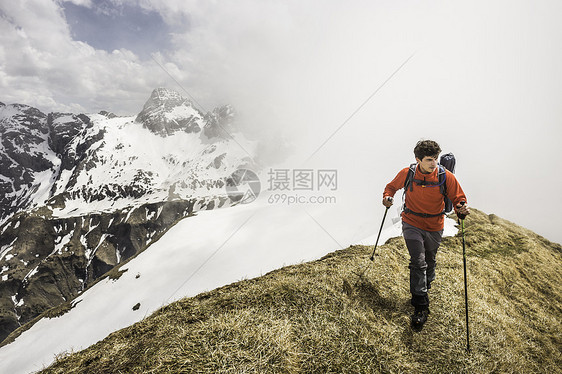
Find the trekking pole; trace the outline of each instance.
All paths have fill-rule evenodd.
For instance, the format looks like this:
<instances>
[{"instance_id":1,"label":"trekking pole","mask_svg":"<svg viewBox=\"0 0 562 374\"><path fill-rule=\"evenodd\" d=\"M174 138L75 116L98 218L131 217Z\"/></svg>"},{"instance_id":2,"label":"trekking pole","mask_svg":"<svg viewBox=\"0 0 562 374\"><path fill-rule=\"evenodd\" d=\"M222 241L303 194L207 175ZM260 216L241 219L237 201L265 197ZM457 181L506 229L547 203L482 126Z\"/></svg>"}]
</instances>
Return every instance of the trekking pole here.
<instances>
[{"instance_id":1,"label":"trekking pole","mask_svg":"<svg viewBox=\"0 0 562 374\"><path fill-rule=\"evenodd\" d=\"M378 243L382 230L387 213L389 209L389 207L386 207L385 212L383 218L376 241L374 249L372 254L370 258L371 261L374 261L374 256ZM389 199L392 201L392 198Z\"/></svg>"},{"instance_id":2,"label":"trekking pole","mask_svg":"<svg viewBox=\"0 0 562 374\"><path fill-rule=\"evenodd\" d=\"M470 352L469 329L468 301L467 284L467 275L466 254L466 250L464 230L464 220L465 216L461 214L458 214L458 217L461 224L462 235L463 251L463 257L464 279L465 303L466 330L467 352ZM461 206L465 204L463 200L460 204Z\"/></svg>"}]
</instances>

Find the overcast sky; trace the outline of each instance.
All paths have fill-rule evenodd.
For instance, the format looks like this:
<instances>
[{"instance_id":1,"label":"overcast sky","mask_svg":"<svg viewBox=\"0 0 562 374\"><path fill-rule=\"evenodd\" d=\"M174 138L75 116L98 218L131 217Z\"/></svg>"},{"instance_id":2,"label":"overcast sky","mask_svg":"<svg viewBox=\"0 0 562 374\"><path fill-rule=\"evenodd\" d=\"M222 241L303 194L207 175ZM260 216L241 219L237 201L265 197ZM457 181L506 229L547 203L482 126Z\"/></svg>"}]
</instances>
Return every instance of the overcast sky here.
<instances>
[{"instance_id":1,"label":"overcast sky","mask_svg":"<svg viewBox=\"0 0 562 374\"><path fill-rule=\"evenodd\" d=\"M203 111L228 102L237 108L245 128L266 137L284 136L294 144L295 158L304 160L314 153L308 164L295 163L293 167L338 168L343 203L355 204L359 198L376 226L381 217L380 199L384 185L413 160L412 148L420 138L436 139L445 151L453 151L458 159L457 174L472 206L511 220L558 242L562 242L558 213L562 208L557 194L562 182L559 165L562 160L560 141L562 133L562 34L560 1L434 1L237 0L233 1L157 0L32 0L22 1L0 0L0 102L29 104L44 111L97 112L104 109L122 115L136 115L155 87L170 87L196 99Z\"/></svg>"}]
</instances>

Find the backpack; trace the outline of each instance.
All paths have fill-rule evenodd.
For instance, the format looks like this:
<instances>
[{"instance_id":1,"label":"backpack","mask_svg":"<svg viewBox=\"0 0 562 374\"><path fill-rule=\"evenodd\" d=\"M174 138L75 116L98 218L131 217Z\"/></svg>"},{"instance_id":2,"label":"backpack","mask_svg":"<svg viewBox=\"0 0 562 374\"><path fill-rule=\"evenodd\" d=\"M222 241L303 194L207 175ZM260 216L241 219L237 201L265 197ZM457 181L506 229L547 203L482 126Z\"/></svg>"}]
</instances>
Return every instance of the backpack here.
<instances>
[{"instance_id":1,"label":"backpack","mask_svg":"<svg viewBox=\"0 0 562 374\"><path fill-rule=\"evenodd\" d=\"M403 205L403 211L412 214L423 217L432 217L450 213L453 209L452 201L447 197L446 178L446 170L448 170L452 173L454 173L456 162L454 155L452 153L448 153L441 156L438 165L439 170L438 175L438 182L430 182L414 179L417 163L411 164L404 184ZM413 186L412 181L419 185L424 185L430 187L439 187L441 193L444 197L445 207L443 212L436 214L419 213L412 211L406 207L405 200L405 195L408 189L413 190Z\"/></svg>"}]
</instances>

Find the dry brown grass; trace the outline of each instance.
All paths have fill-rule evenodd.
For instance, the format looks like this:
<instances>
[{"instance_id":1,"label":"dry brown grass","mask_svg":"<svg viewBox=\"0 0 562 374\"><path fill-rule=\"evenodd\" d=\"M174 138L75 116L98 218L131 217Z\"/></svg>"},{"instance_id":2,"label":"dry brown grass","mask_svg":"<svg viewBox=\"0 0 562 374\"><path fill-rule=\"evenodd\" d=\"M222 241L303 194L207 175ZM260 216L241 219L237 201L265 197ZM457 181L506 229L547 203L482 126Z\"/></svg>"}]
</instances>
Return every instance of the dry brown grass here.
<instances>
[{"instance_id":1,"label":"dry brown grass","mask_svg":"<svg viewBox=\"0 0 562 374\"><path fill-rule=\"evenodd\" d=\"M531 232L499 218L475 211L466 222L466 239L468 252L471 352L466 352L461 238L446 238L438 254L438 275L431 292L431 313L423 331L416 332L409 327L408 258L402 238L392 239L378 249L374 262L370 264L369 257L373 247L354 246L333 253L317 261L286 267L256 279L246 280L170 304L139 323L116 332L86 350L60 358L43 373L549 373L562 372L562 290L559 272L562 265L561 245L551 243ZM368 264L364 277L358 277Z\"/></svg>"}]
</instances>

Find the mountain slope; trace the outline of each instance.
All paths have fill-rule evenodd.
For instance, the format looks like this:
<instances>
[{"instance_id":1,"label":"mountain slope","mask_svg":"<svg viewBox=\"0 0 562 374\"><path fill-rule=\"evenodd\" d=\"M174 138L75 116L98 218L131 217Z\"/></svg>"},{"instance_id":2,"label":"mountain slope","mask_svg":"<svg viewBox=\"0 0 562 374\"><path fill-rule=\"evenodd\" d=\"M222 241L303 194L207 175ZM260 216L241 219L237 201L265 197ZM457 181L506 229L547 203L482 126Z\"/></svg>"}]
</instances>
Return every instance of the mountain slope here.
<instances>
[{"instance_id":1,"label":"mountain slope","mask_svg":"<svg viewBox=\"0 0 562 374\"><path fill-rule=\"evenodd\" d=\"M492 372L545 373L559 372L562 365L562 288L559 282L559 270L562 265L562 247L508 221L475 210L466 221L466 240L468 248L469 289L472 353L465 353L464 303L460 236L445 238L438 256L438 276L431 292L432 306L430 318L422 331L416 333L408 326L410 310L408 288L407 252L401 238L392 239L377 249L378 254L372 264L367 260L373 247L355 246L328 255L317 261L286 267L255 279L246 280L170 304L139 323L116 332L86 350L63 357L43 373L204 372L301 372L305 373L328 372L453 372L488 373ZM364 276L359 276L368 265Z\"/></svg>"}]
</instances>

